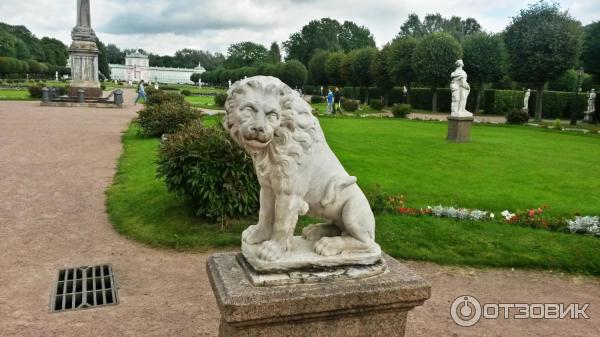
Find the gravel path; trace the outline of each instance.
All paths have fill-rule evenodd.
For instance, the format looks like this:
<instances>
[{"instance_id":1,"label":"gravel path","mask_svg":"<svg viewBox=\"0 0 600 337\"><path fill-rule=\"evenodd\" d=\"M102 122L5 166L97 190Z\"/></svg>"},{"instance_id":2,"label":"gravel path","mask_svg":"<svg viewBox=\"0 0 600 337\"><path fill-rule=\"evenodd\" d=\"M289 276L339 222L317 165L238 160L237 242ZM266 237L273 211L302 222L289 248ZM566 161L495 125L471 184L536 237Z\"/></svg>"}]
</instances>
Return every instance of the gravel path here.
<instances>
[{"instance_id":1,"label":"gravel path","mask_svg":"<svg viewBox=\"0 0 600 337\"><path fill-rule=\"evenodd\" d=\"M117 159L121 151L120 135L134 115L135 109L42 108L36 102L0 102L0 304L0 336L216 336L219 316L214 298L204 269L206 254L181 253L149 248L120 236L113 229L106 216L104 191L111 183ZM536 272L439 267L433 263L408 263L434 285L433 298L423 307L416 309L410 316L407 336L587 336L600 335L600 279ZM518 302L592 302L589 321L487 321L471 328L460 328L449 320L449 307L453 299L462 294L473 294L483 301ZM66 313L49 313L48 304L57 269L68 267L112 263L119 287L119 305ZM133 100L132 91L126 91L127 103Z\"/></svg>"}]
</instances>

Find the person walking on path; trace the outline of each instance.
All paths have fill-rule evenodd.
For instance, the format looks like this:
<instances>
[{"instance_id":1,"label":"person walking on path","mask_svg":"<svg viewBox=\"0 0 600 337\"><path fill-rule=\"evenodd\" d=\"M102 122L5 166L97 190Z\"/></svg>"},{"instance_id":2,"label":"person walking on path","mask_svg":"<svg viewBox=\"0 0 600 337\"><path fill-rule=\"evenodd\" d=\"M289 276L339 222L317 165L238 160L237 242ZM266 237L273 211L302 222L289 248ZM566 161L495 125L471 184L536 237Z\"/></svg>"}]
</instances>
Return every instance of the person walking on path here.
<instances>
[{"instance_id":1,"label":"person walking on path","mask_svg":"<svg viewBox=\"0 0 600 337\"><path fill-rule=\"evenodd\" d=\"M340 112L341 114L341 93L338 87L335 88L334 97L334 101L333 112L335 115L336 111ZM336 109L337 107L337 110Z\"/></svg>"},{"instance_id":2,"label":"person walking on path","mask_svg":"<svg viewBox=\"0 0 600 337\"><path fill-rule=\"evenodd\" d=\"M137 91L138 95L135 100L134 105L136 105L140 98L143 98L144 103L146 103L146 95L144 85L144 80L141 80L139 84L138 83Z\"/></svg>"},{"instance_id":3,"label":"person walking on path","mask_svg":"<svg viewBox=\"0 0 600 337\"><path fill-rule=\"evenodd\" d=\"M334 113L334 96L331 90L328 91L327 100L327 107L326 112L327 114L331 114Z\"/></svg>"}]
</instances>

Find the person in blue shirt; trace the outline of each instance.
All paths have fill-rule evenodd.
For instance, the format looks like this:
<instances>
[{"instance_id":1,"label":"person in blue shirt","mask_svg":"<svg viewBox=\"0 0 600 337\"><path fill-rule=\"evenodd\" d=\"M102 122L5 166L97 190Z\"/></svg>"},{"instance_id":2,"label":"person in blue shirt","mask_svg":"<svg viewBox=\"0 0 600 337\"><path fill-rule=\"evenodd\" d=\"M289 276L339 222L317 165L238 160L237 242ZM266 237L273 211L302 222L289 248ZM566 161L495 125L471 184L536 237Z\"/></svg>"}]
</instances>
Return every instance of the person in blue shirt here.
<instances>
[{"instance_id":1,"label":"person in blue shirt","mask_svg":"<svg viewBox=\"0 0 600 337\"><path fill-rule=\"evenodd\" d=\"M334 110L333 106L334 102L334 96L331 90L328 90L327 101L327 108L326 110L327 114L332 114Z\"/></svg>"},{"instance_id":2,"label":"person in blue shirt","mask_svg":"<svg viewBox=\"0 0 600 337\"><path fill-rule=\"evenodd\" d=\"M139 84L138 85L137 91L138 95L134 103L134 105L137 105L138 99L143 98L145 104L146 102L146 95L144 85L144 80L141 80Z\"/></svg>"}]
</instances>

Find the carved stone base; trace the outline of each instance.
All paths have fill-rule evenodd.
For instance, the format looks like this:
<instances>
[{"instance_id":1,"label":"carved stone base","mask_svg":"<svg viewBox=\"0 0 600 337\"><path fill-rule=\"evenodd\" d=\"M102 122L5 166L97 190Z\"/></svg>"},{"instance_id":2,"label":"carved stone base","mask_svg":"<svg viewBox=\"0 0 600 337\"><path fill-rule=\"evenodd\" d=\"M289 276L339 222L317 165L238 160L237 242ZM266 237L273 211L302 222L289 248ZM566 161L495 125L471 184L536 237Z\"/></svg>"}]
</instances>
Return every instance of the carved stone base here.
<instances>
[{"instance_id":1,"label":"carved stone base","mask_svg":"<svg viewBox=\"0 0 600 337\"><path fill-rule=\"evenodd\" d=\"M470 134L471 126L474 120L474 117L458 117L448 116L448 129L447 140L455 142L470 142Z\"/></svg>"},{"instance_id":2,"label":"carved stone base","mask_svg":"<svg viewBox=\"0 0 600 337\"><path fill-rule=\"evenodd\" d=\"M88 98L98 98L103 96L103 91L100 87L94 88L96 87L76 87L73 86L69 87L68 95L72 97L77 97L78 95L78 90L82 88L85 92L85 97Z\"/></svg>"},{"instance_id":3,"label":"carved stone base","mask_svg":"<svg viewBox=\"0 0 600 337\"><path fill-rule=\"evenodd\" d=\"M593 123L594 121L594 112L586 112L588 111L584 112L584 117L583 122L586 123Z\"/></svg>"},{"instance_id":4,"label":"carved stone base","mask_svg":"<svg viewBox=\"0 0 600 337\"><path fill-rule=\"evenodd\" d=\"M408 312L428 299L431 293L430 285L411 270L387 255L382 254L389 271L380 275L361 279L349 280L339 280L310 284L298 284L270 287L257 287L252 285L244 269L237 260L237 253L219 253L211 255L207 262L207 271L221 314L219 337L259 337L281 336L296 337L315 336L332 337L339 336L350 337L367 336L376 337L380 336L393 337L404 336Z\"/></svg>"},{"instance_id":5,"label":"carved stone base","mask_svg":"<svg viewBox=\"0 0 600 337\"><path fill-rule=\"evenodd\" d=\"M350 280L371 277L387 272L387 268L383 259L372 265L361 265L349 266L303 270L299 270L273 273L258 273L246 260L242 254L237 254L238 261L253 286L276 286L298 284L320 283L333 281Z\"/></svg>"},{"instance_id":6,"label":"carved stone base","mask_svg":"<svg viewBox=\"0 0 600 337\"><path fill-rule=\"evenodd\" d=\"M261 244L252 245L242 242L242 252L247 261L253 268L261 273L306 269L319 269L344 266L357 265L372 265L378 262L381 258L381 250L379 245L375 244L371 252L361 253L352 253L330 256L323 256L315 253L313 247L315 242L306 240L298 236L294 236L292 239L291 249L286 252L276 261L266 261L262 260L257 257L257 252L261 248Z\"/></svg>"}]
</instances>

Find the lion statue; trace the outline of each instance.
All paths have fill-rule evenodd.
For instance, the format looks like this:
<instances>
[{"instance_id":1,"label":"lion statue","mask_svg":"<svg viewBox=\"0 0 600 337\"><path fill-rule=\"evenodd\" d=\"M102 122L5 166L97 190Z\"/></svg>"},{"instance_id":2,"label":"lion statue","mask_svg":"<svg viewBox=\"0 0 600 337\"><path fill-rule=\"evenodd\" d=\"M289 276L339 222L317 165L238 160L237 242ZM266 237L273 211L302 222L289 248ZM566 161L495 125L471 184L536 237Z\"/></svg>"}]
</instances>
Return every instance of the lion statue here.
<instances>
[{"instance_id":1,"label":"lion statue","mask_svg":"<svg viewBox=\"0 0 600 337\"><path fill-rule=\"evenodd\" d=\"M235 82L229 90L225 106L227 114L222 124L231 136L252 158L260 186L260 207L258 223L247 228L242 235L242 244L259 245L256 257L267 262L277 260L289 249L299 215L308 215L329 220L329 223L313 224L303 229L303 239L314 242L313 249L319 255L326 256L377 251L380 247L374 242L375 226L374 216L366 197L356 183L357 179L348 174L327 144L318 120L312 115L310 105L301 98L299 94L275 77L256 76Z\"/></svg>"}]
</instances>

